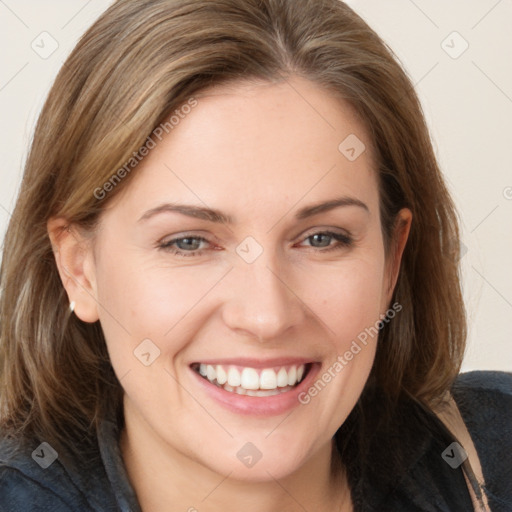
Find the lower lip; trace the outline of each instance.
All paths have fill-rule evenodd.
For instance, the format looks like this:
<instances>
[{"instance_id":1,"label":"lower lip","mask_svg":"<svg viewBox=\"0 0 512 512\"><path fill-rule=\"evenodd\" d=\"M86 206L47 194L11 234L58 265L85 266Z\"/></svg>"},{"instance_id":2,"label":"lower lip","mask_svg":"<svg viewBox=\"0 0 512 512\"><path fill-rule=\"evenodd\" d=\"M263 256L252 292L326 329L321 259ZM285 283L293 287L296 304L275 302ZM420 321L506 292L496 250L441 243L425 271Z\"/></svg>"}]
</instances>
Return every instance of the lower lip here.
<instances>
[{"instance_id":1,"label":"lower lip","mask_svg":"<svg viewBox=\"0 0 512 512\"><path fill-rule=\"evenodd\" d=\"M282 414L300 405L299 395L309 388L310 384L314 379L320 368L320 363L313 363L309 371L306 376L297 386L290 390L276 395L265 397L256 397L244 395L240 395L234 392L227 391L204 378L191 368L189 369L194 375L199 384L212 399L231 411L237 414L256 416L270 416Z\"/></svg>"}]
</instances>

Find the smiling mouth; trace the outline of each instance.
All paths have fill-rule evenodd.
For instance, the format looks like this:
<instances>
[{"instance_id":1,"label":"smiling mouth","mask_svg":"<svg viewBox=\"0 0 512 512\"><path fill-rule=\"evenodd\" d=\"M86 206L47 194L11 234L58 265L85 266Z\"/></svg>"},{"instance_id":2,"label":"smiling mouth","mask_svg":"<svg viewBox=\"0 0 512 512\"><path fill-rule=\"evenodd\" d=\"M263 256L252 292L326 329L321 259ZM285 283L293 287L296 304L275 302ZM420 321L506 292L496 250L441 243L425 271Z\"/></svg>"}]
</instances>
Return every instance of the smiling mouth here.
<instances>
[{"instance_id":1,"label":"smiling mouth","mask_svg":"<svg viewBox=\"0 0 512 512\"><path fill-rule=\"evenodd\" d=\"M247 396L262 397L272 396L288 392L297 386L306 376L311 368L312 363L296 365L284 365L279 367L259 369L248 367L242 367L230 365L214 365L199 363L194 363L190 367L203 378L212 384L229 392Z\"/></svg>"}]
</instances>

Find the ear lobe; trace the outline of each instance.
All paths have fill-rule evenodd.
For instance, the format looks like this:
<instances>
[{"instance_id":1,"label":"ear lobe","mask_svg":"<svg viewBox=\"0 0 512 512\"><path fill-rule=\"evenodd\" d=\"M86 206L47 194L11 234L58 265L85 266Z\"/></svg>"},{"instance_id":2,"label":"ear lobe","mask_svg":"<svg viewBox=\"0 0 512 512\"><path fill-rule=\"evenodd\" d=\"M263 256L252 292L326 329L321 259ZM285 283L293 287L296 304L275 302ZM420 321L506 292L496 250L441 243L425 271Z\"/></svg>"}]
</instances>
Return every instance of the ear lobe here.
<instances>
[{"instance_id":1,"label":"ear lobe","mask_svg":"<svg viewBox=\"0 0 512 512\"><path fill-rule=\"evenodd\" d=\"M408 239L412 222L412 213L408 208L404 208L398 213L392 235L391 245L389 253L388 270L389 279L388 283L387 298L388 303L390 302L397 282L403 253Z\"/></svg>"},{"instance_id":2,"label":"ear lobe","mask_svg":"<svg viewBox=\"0 0 512 512\"><path fill-rule=\"evenodd\" d=\"M70 303L75 302L74 312L82 321L92 323L99 319L97 303L97 294L92 251L90 241L81 235L77 229L68 223L66 219L53 217L47 222L47 229L60 277L67 294Z\"/></svg>"}]
</instances>

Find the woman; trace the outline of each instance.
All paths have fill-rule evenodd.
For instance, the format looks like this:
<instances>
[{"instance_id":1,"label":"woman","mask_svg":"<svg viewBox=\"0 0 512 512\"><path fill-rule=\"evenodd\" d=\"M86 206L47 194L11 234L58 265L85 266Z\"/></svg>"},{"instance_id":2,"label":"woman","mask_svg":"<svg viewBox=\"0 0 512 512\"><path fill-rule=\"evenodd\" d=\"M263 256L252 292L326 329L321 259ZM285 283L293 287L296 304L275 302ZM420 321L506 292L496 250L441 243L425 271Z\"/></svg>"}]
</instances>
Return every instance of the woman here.
<instances>
[{"instance_id":1,"label":"woman","mask_svg":"<svg viewBox=\"0 0 512 512\"><path fill-rule=\"evenodd\" d=\"M2 387L0 503L5 510L205 510L425 511L512 510L511 466L496 456L510 449L512 382L510 374L484 371L458 376L465 343L466 328L457 264L459 246L456 214L438 167L418 101L410 82L380 38L348 7L337 0L121 0L113 4L82 38L57 77L38 122L18 201L7 232L2 265Z\"/></svg>"}]
</instances>

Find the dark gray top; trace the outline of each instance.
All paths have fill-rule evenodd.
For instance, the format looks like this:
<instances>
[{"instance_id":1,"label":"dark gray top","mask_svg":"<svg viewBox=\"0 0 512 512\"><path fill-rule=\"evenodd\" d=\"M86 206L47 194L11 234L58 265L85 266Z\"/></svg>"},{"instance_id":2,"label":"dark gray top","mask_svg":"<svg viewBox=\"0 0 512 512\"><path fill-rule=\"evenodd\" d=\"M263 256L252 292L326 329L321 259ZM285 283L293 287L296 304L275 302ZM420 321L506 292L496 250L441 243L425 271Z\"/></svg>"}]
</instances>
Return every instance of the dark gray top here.
<instances>
[{"instance_id":1,"label":"dark gray top","mask_svg":"<svg viewBox=\"0 0 512 512\"><path fill-rule=\"evenodd\" d=\"M469 512L473 510L462 469L469 463L461 464L462 454L449 433L437 419L412 403L403 402L397 408L393 428L388 431L376 431L369 444L372 464L359 468L357 479L351 481L355 512ZM37 441L21 443L8 439L0 440L0 511L4 512L141 511L134 492L129 482L118 444L120 425L113 421L104 421L98 432L98 457L76 462L78 470L65 463L52 452L51 446ZM461 374L454 385L452 392L473 440L481 462L489 502L492 512L512 512L512 373L480 371ZM12 449L22 447L12 455Z\"/></svg>"}]
</instances>

